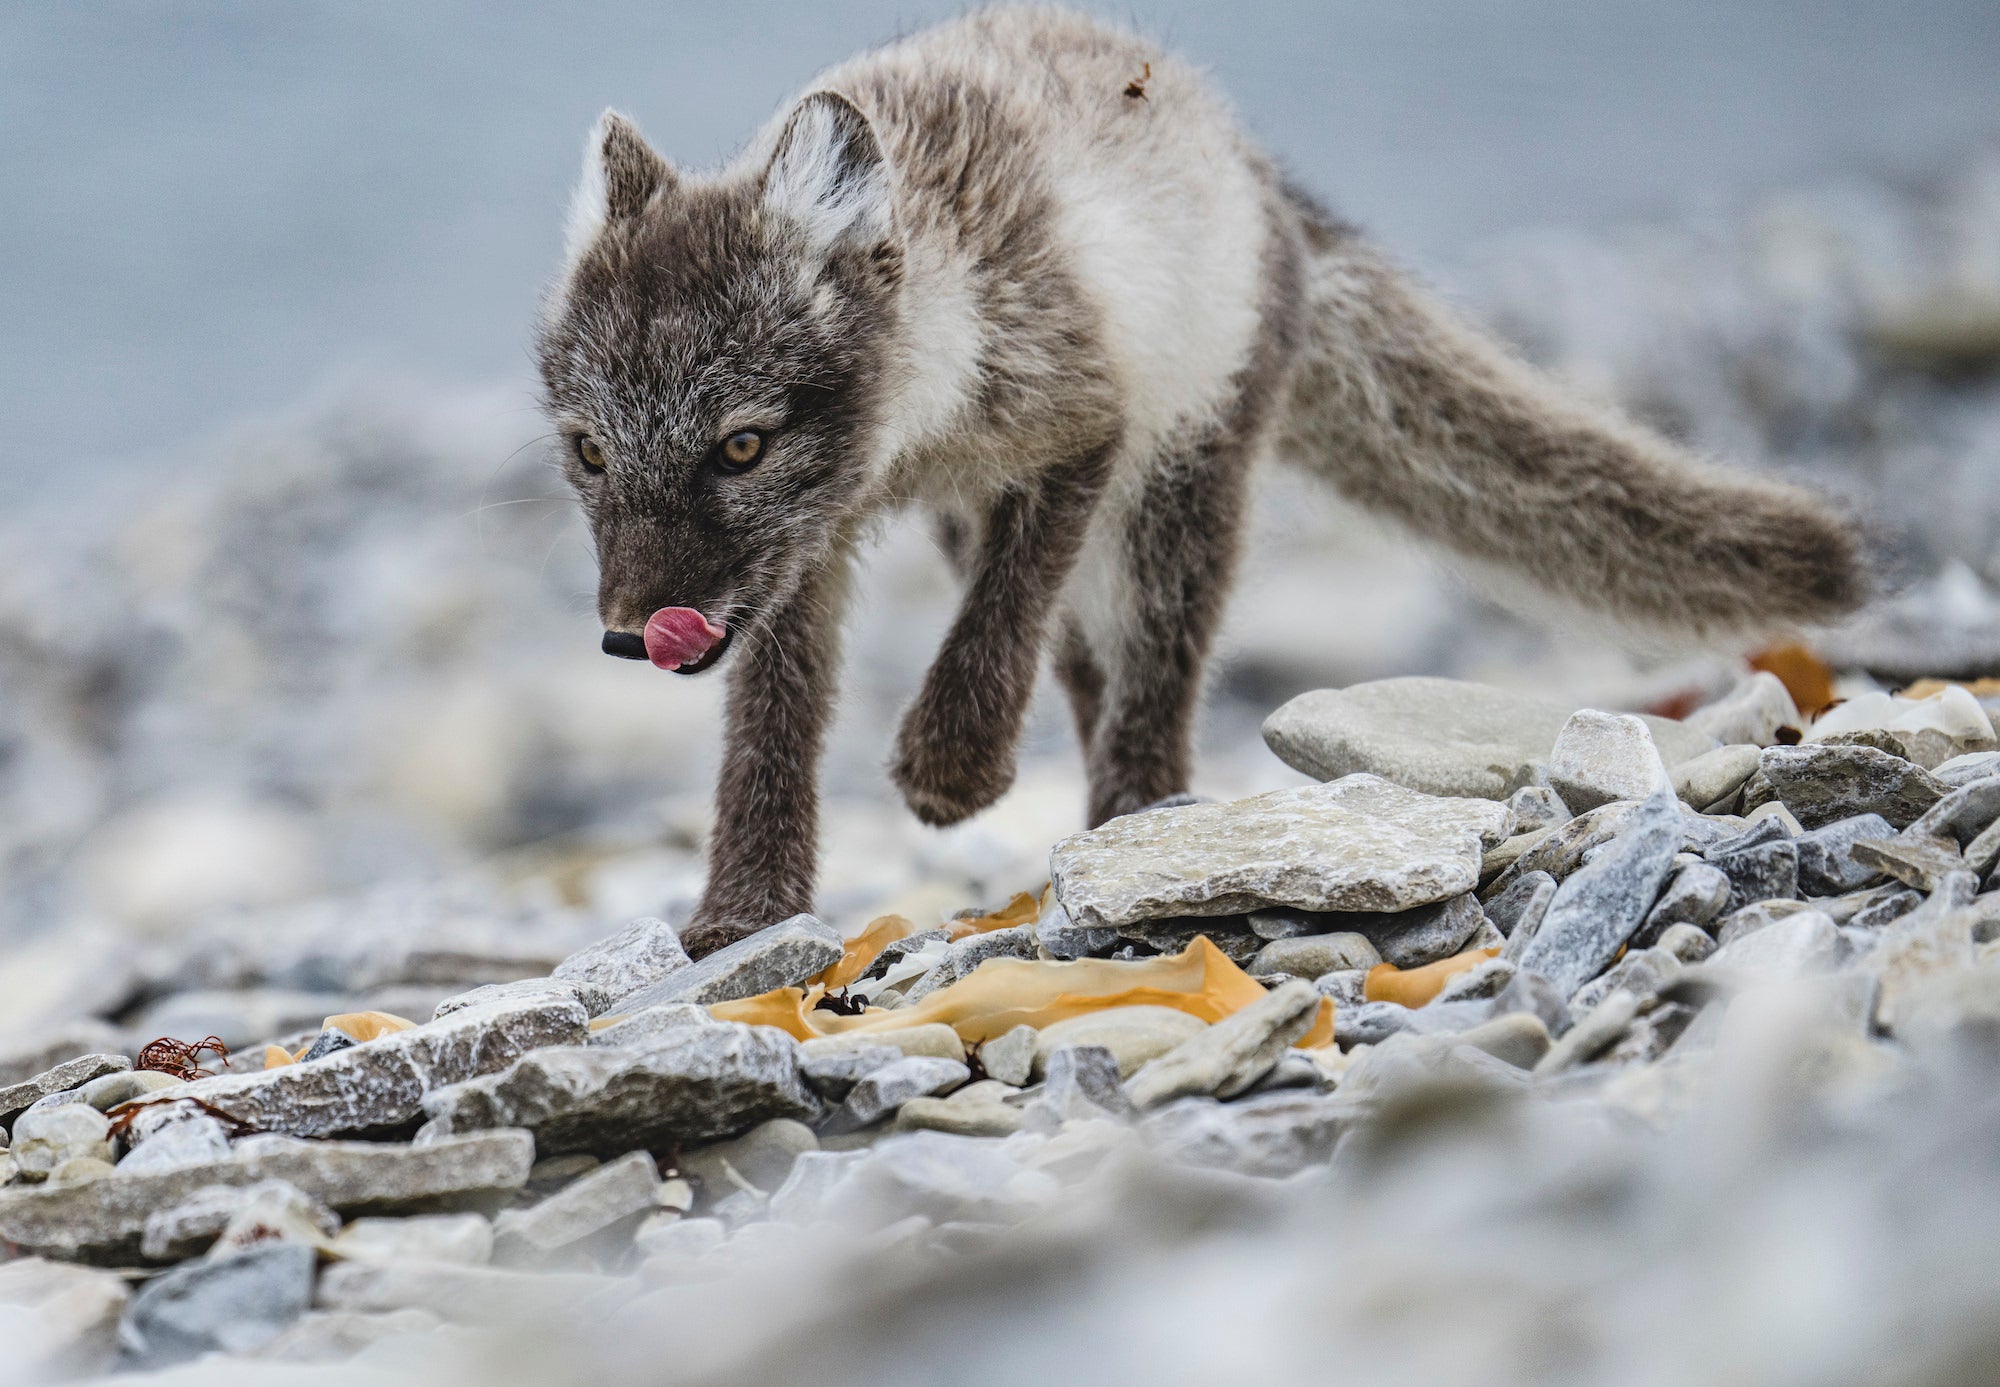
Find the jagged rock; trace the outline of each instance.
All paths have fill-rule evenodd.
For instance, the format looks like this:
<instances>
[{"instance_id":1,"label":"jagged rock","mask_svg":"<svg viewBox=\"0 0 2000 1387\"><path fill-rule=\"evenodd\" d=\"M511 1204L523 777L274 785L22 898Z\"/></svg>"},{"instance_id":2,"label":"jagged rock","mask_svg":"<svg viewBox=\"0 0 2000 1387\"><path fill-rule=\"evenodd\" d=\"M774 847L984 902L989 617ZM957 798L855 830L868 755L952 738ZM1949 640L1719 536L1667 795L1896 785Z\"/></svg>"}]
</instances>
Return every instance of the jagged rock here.
<instances>
[{"instance_id":1,"label":"jagged rock","mask_svg":"<svg viewBox=\"0 0 2000 1387\"><path fill-rule=\"evenodd\" d=\"M1264 1075L1291 1044L1310 1029L1318 1014L1321 998L1310 984L1295 981L1284 985L1211 1026L1141 1069L1126 1086L1134 1106L1144 1111L1185 1096L1212 1094L1226 1099L1244 1091Z\"/></svg>"},{"instance_id":2,"label":"jagged rock","mask_svg":"<svg viewBox=\"0 0 2000 1387\"><path fill-rule=\"evenodd\" d=\"M1382 960L1401 968L1419 967L1463 951L1486 920L1475 896L1468 892L1437 904L1392 914L1352 916L1353 931L1362 934L1374 945Z\"/></svg>"},{"instance_id":3,"label":"jagged rock","mask_svg":"<svg viewBox=\"0 0 2000 1387\"><path fill-rule=\"evenodd\" d=\"M1774 793L1807 829L1816 829L1855 815L1877 813L1898 829L1907 827L1947 794L1947 788L1917 765L1871 747L1807 744L1767 748L1760 756L1759 772L1770 784Z\"/></svg>"},{"instance_id":4,"label":"jagged rock","mask_svg":"<svg viewBox=\"0 0 2000 1387\"><path fill-rule=\"evenodd\" d=\"M120 1054L88 1054L63 1062L25 1081L0 1089L0 1122L10 1123L29 1107L47 1097L78 1088L103 1076L130 1070L132 1062Z\"/></svg>"},{"instance_id":5,"label":"jagged rock","mask_svg":"<svg viewBox=\"0 0 2000 1387\"><path fill-rule=\"evenodd\" d=\"M523 1053L548 1046L581 1046L587 1034L585 1009L576 1000L557 997L512 1004L469 1008L412 1029L392 1033L315 1061L246 1074L205 1079L160 1093L159 1100L182 1096L197 1099L255 1129L311 1137L377 1133L405 1128L420 1117L423 1099L430 1091L500 1069Z\"/></svg>"},{"instance_id":6,"label":"jagged rock","mask_svg":"<svg viewBox=\"0 0 2000 1387\"><path fill-rule=\"evenodd\" d=\"M1671 774L1671 783L1677 796L1692 808L1705 811L1734 795L1759 768L1760 746L1738 743L1723 746L1676 766Z\"/></svg>"},{"instance_id":7,"label":"jagged rock","mask_svg":"<svg viewBox=\"0 0 2000 1387\"><path fill-rule=\"evenodd\" d=\"M854 1085L869 1074L906 1057L899 1048L863 1036L822 1038L805 1042L799 1047L799 1063L802 1076L813 1091L832 1103L843 1102Z\"/></svg>"},{"instance_id":8,"label":"jagged rock","mask_svg":"<svg viewBox=\"0 0 2000 1387\"><path fill-rule=\"evenodd\" d=\"M821 1130L832 1135L862 1130L890 1116L903 1103L912 1098L942 1095L962 1085L970 1078L970 1069L962 1063L946 1059L912 1056L870 1072L854 1086L841 1108L825 1121Z\"/></svg>"},{"instance_id":9,"label":"jagged rock","mask_svg":"<svg viewBox=\"0 0 2000 1387\"><path fill-rule=\"evenodd\" d=\"M1618 835L1637 806L1628 802L1615 802L1585 813L1558 827L1524 853L1492 882L1485 892L1490 897L1503 893L1523 876L1540 872L1560 881L1571 875L1598 846Z\"/></svg>"},{"instance_id":10,"label":"jagged rock","mask_svg":"<svg viewBox=\"0 0 2000 1387\"><path fill-rule=\"evenodd\" d=\"M1641 800L1670 783L1647 726L1640 718L1585 709L1572 714L1562 727L1554 743L1549 764L1549 782L1565 804L1579 814L1615 801Z\"/></svg>"},{"instance_id":11,"label":"jagged rock","mask_svg":"<svg viewBox=\"0 0 2000 1387\"><path fill-rule=\"evenodd\" d=\"M1729 893L1722 908L1726 914L1750 903L1773 899L1792 899L1798 896L1798 851L1790 840L1768 842L1726 853L1710 853L1707 865L1724 873L1729 883Z\"/></svg>"},{"instance_id":12,"label":"jagged rock","mask_svg":"<svg viewBox=\"0 0 2000 1387\"><path fill-rule=\"evenodd\" d=\"M553 970L551 977L574 986L592 1017L604 1014L613 1002L643 991L690 965L690 959L671 926L658 918L648 917L635 920L615 934L569 956Z\"/></svg>"},{"instance_id":13,"label":"jagged rock","mask_svg":"<svg viewBox=\"0 0 2000 1387\"><path fill-rule=\"evenodd\" d=\"M1624 1034L1638 1014L1640 1001L1630 992L1617 989L1574 1024L1535 1065L1533 1072L1538 1077L1555 1074L1595 1058L1616 1043Z\"/></svg>"},{"instance_id":14,"label":"jagged rock","mask_svg":"<svg viewBox=\"0 0 2000 1387\"><path fill-rule=\"evenodd\" d=\"M1932 776L1953 790L1961 788L1979 780L2000 776L2000 751L1981 751L1961 754L1932 768Z\"/></svg>"},{"instance_id":15,"label":"jagged rock","mask_svg":"<svg viewBox=\"0 0 2000 1387\"><path fill-rule=\"evenodd\" d=\"M1850 849L1851 856L1858 866L1886 874L1925 893L1934 891L1947 875L1968 870L1968 865L1959 849L1949 839L1915 838L1906 833L1893 839L1857 841Z\"/></svg>"},{"instance_id":16,"label":"jagged rock","mask_svg":"<svg viewBox=\"0 0 2000 1387\"><path fill-rule=\"evenodd\" d=\"M280 1241L218 1260L191 1262L175 1268L145 1284L132 1299L121 1336L128 1348L155 1364L181 1362L211 1351L246 1353L259 1348L305 1312L312 1300L316 1253L310 1246Z\"/></svg>"},{"instance_id":17,"label":"jagged rock","mask_svg":"<svg viewBox=\"0 0 2000 1387\"><path fill-rule=\"evenodd\" d=\"M386 1261L416 1260L481 1266L491 1259L494 1241L494 1224L476 1214L436 1214L388 1218L358 1218L341 1227L326 1249L329 1255L343 1260Z\"/></svg>"},{"instance_id":18,"label":"jagged rock","mask_svg":"<svg viewBox=\"0 0 2000 1387\"><path fill-rule=\"evenodd\" d=\"M1726 744L1753 744L1762 748L1776 741L1780 727L1802 731L1806 723L1784 683L1767 671L1760 671L1748 676L1722 698L1688 715L1687 725Z\"/></svg>"},{"instance_id":19,"label":"jagged rock","mask_svg":"<svg viewBox=\"0 0 2000 1387\"><path fill-rule=\"evenodd\" d=\"M1854 928L1868 930L1881 928L1915 911L1923 902L1922 894L1910 888L1894 891L1854 914L1848 922Z\"/></svg>"},{"instance_id":20,"label":"jagged rock","mask_svg":"<svg viewBox=\"0 0 2000 1387\"><path fill-rule=\"evenodd\" d=\"M1254 977L1279 973L1311 981L1328 972L1370 968L1382 962L1381 955L1366 936L1354 931L1337 931L1332 933L1271 940L1260 949L1248 970Z\"/></svg>"},{"instance_id":21,"label":"jagged rock","mask_svg":"<svg viewBox=\"0 0 2000 1387\"><path fill-rule=\"evenodd\" d=\"M1018 1025L1001 1035L982 1043L977 1051L981 1066L988 1077L1016 1086L1026 1085L1032 1076L1039 1034L1032 1026Z\"/></svg>"},{"instance_id":22,"label":"jagged rock","mask_svg":"<svg viewBox=\"0 0 2000 1387\"><path fill-rule=\"evenodd\" d=\"M1055 959L1068 960L1101 954L1113 947L1117 939L1116 931L1108 928L1093 928L1076 925L1064 908L1054 891L1045 893L1040 914L1033 928L1041 948Z\"/></svg>"},{"instance_id":23,"label":"jagged rock","mask_svg":"<svg viewBox=\"0 0 2000 1387\"><path fill-rule=\"evenodd\" d=\"M1544 975L1567 995L1603 970L1642 922L1657 898L1681 842L1680 810L1670 791L1663 790L1640 805L1626 821L1622 833L1599 850L1558 888L1539 929L1517 960L1522 968Z\"/></svg>"},{"instance_id":24,"label":"jagged rock","mask_svg":"<svg viewBox=\"0 0 2000 1387\"><path fill-rule=\"evenodd\" d=\"M1882 816L1870 813L1848 817L1801 835L1794 841L1798 856L1799 887L1809 895L1839 895L1862 888L1879 876L1879 870L1853 860L1852 849L1857 842L1890 839L1897 831Z\"/></svg>"},{"instance_id":25,"label":"jagged rock","mask_svg":"<svg viewBox=\"0 0 2000 1387\"><path fill-rule=\"evenodd\" d=\"M588 1045L600 1047L639 1049L647 1048L672 1032L689 1028L717 1024L717 1020L706 1007L690 1003L672 1003L643 1009L620 1016L609 1024L594 1027L589 1034Z\"/></svg>"},{"instance_id":26,"label":"jagged rock","mask_svg":"<svg viewBox=\"0 0 2000 1387\"><path fill-rule=\"evenodd\" d=\"M1505 956L1514 959L1525 948L1538 929L1557 888L1557 881L1546 872L1532 872L1518 878L1485 904L1485 914L1507 941Z\"/></svg>"},{"instance_id":27,"label":"jagged rock","mask_svg":"<svg viewBox=\"0 0 2000 1387\"><path fill-rule=\"evenodd\" d=\"M670 1003L713 1004L757 995L778 988L798 985L841 959L845 944L838 930L810 915L800 914L768 927L618 999L607 1009L618 1014Z\"/></svg>"},{"instance_id":28,"label":"jagged rock","mask_svg":"<svg viewBox=\"0 0 2000 1387\"><path fill-rule=\"evenodd\" d=\"M1335 1039L1342 1050L1365 1044L1378 1044L1390 1035L1407 1028L1413 1015L1410 1009L1395 1002L1365 1002L1355 1005L1335 1008Z\"/></svg>"},{"instance_id":29,"label":"jagged rock","mask_svg":"<svg viewBox=\"0 0 2000 1387\"><path fill-rule=\"evenodd\" d=\"M123 1277L107 1272L33 1258L23 1258L0 1264L0 1306L19 1307L29 1313L9 1318L6 1354L9 1369L25 1381L46 1381L92 1376L108 1368L117 1352L119 1324L131 1296Z\"/></svg>"},{"instance_id":30,"label":"jagged rock","mask_svg":"<svg viewBox=\"0 0 2000 1387\"><path fill-rule=\"evenodd\" d=\"M1656 997L1683 972L1681 960L1668 951L1656 947L1629 951L1603 974L1580 989L1569 1001L1574 1012L1581 1014L1591 1010L1613 991L1622 989L1630 992L1644 1004Z\"/></svg>"},{"instance_id":31,"label":"jagged rock","mask_svg":"<svg viewBox=\"0 0 2000 1387\"><path fill-rule=\"evenodd\" d=\"M1114 1057L1121 1077L1128 1077L1147 1063L1203 1031L1208 1023L1189 1013L1165 1006L1129 1005L1092 1012L1053 1023L1035 1035L1030 1077L1044 1077L1050 1057L1060 1049L1076 1046L1104 1047Z\"/></svg>"},{"instance_id":32,"label":"jagged rock","mask_svg":"<svg viewBox=\"0 0 2000 1387\"><path fill-rule=\"evenodd\" d=\"M1500 958L1492 958L1450 979L1433 1000L1433 1004L1450 1004L1454 1002L1490 999L1497 996L1512 982L1518 971L1516 963Z\"/></svg>"},{"instance_id":33,"label":"jagged rock","mask_svg":"<svg viewBox=\"0 0 2000 1387\"><path fill-rule=\"evenodd\" d=\"M1911 839L1942 838L1961 846L1971 842L2000 818L2000 775L1966 784L1951 791L1910 825L1905 834Z\"/></svg>"},{"instance_id":34,"label":"jagged rock","mask_svg":"<svg viewBox=\"0 0 2000 1387\"><path fill-rule=\"evenodd\" d=\"M534 1131L537 1149L547 1156L575 1151L618 1152L730 1137L772 1117L816 1119L821 1108L800 1074L798 1043L772 1027L729 1024L697 1028L669 1036L647 1051L555 1047L528 1053L500 1072L433 1091L422 1099L437 1131L460 1133L498 1127L521 1127Z\"/></svg>"},{"instance_id":35,"label":"jagged rock","mask_svg":"<svg viewBox=\"0 0 2000 1387\"><path fill-rule=\"evenodd\" d=\"M583 1004L578 988L547 976L481 985L445 998L433 1008L432 1020L438 1020L469 1009L529 1005L546 1002ZM311 1051L300 1062L319 1058L333 1050L357 1043L354 1037L347 1036L335 1029L326 1029L316 1038Z\"/></svg>"},{"instance_id":36,"label":"jagged rock","mask_svg":"<svg viewBox=\"0 0 2000 1387\"><path fill-rule=\"evenodd\" d=\"M1071 1044L1054 1049L1047 1058L1042 1093L1023 1113L1023 1125L1030 1131L1053 1131L1067 1121L1122 1120L1131 1117L1134 1108L1123 1087L1120 1061L1107 1046L1091 1044Z\"/></svg>"},{"instance_id":37,"label":"jagged rock","mask_svg":"<svg viewBox=\"0 0 2000 1387\"><path fill-rule=\"evenodd\" d=\"M1270 715L1262 728L1267 745L1287 764L1326 781L1363 771L1426 793L1500 800L1536 778L1536 768L1548 762L1557 737L1572 711L1568 706L1470 682L1421 677L1389 679L1299 695ZM1650 717L1646 721L1667 764L1674 764L1712 748L1712 739L1678 722Z\"/></svg>"},{"instance_id":38,"label":"jagged rock","mask_svg":"<svg viewBox=\"0 0 2000 1387\"><path fill-rule=\"evenodd\" d=\"M652 1209L659 1177L652 1157L642 1150L609 1162L532 1207L501 1212L493 1224L493 1259L500 1265L527 1265Z\"/></svg>"},{"instance_id":39,"label":"jagged rock","mask_svg":"<svg viewBox=\"0 0 2000 1387\"><path fill-rule=\"evenodd\" d=\"M975 971L979 965L992 958L1032 959L1038 957L1038 943L1032 925L1021 926L975 934L951 944L938 964L906 989L904 997L905 1002L914 1002L940 987L949 985Z\"/></svg>"},{"instance_id":40,"label":"jagged rock","mask_svg":"<svg viewBox=\"0 0 2000 1387\"><path fill-rule=\"evenodd\" d=\"M1575 815L1551 787L1540 785L1525 785L1513 792L1504 802L1514 812L1517 832L1523 832L1557 826Z\"/></svg>"},{"instance_id":41,"label":"jagged rock","mask_svg":"<svg viewBox=\"0 0 2000 1387\"><path fill-rule=\"evenodd\" d=\"M1058 842L1050 856L1056 894L1071 919L1087 928L1117 928L1149 919L1236 914L1270 904L1313 910L1397 911L1425 905L1469 891L1477 882L1482 851L1505 835L1509 816L1504 806L1476 800L1443 800L1414 793L1372 776L1352 776L1329 784L1277 791L1228 804L1204 804L1123 817Z\"/></svg>"},{"instance_id":42,"label":"jagged rock","mask_svg":"<svg viewBox=\"0 0 2000 1387\"><path fill-rule=\"evenodd\" d=\"M1633 941L1643 947L1658 941L1666 931L1679 923L1703 929L1723 912L1731 892L1731 880L1724 872L1704 861L1683 865L1672 877L1640 928L1633 936Z\"/></svg>"},{"instance_id":43,"label":"jagged rock","mask_svg":"<svg viewBox=\"0 0 2000 1387\"><path fill-rule=\"evenodd\" d=\"M239 1186L284 1179L331 1208L345 1212L390 1212L489 1196L492 1192L520 1188L533 1161L533 1140L523 1131L477 1133L417 1147L364 1142L299 1141L278 1137L255 1137L239 1142L228 1158L208 1165L152 1174L119 1175L85 1185L56 1188L0 1189L0 1237L31 1253L72 1260L117 1264L137 1258L149 1214L178 1206L198 1191L214 1185ZM212 1224L218 1235L228 1218L224 1214Z\"/></svg>"}]
</instances>

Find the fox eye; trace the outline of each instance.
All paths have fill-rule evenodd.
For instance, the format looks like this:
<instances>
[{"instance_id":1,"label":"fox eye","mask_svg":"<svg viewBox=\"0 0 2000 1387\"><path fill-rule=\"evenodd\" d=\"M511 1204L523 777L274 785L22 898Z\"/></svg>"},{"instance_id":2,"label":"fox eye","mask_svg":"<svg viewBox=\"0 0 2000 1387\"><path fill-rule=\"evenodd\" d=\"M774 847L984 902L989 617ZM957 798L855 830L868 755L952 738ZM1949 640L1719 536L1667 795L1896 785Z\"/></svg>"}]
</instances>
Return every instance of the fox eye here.
<instances>
[{"instance_id":1,"label":"fox eye","mask_svg":"<svg viewBox=\"0 0 2000 1387\"><path fill-rule=\"evenodd\" d=\"M766 436L762 431L753 429L734 432L718 443L713 454L716 465L725 472L740 472L749 469L761 459L766 445Z\"/></svg>"},{"instance_id":2,"label":"fox eye","mask_svg":"<svg viewBox=\"0 0 2000 1387\"><path fill-rule=\"evenodd\" d=\"M594 471L601 471L605 469L606 463L601 449L594 439L587 435L581 435L576 440L575 447L579 461L586 467Z\"/></svg>"}]
</instances>

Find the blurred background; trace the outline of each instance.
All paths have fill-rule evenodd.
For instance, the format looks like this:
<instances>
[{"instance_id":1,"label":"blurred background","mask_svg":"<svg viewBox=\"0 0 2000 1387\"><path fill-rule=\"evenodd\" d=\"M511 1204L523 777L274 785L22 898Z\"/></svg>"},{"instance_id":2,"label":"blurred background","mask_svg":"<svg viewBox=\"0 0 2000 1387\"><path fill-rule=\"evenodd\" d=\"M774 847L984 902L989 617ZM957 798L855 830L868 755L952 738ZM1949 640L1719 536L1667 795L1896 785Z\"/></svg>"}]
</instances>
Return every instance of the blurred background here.
<instances>
[{"instance_id":1,"label":"blurred background","mask_svg":"<svg viewBox=\"0 0 2000 1387\"><path fill-rule=\"evenodd\" d=\"M949 3L104 3L0 9L0 570L0 1002L17 1025L80 1009L127 1019L196 985L352 986L357 948L454 949L477 981L561 952L623 917L692 903L719 727L720 681L680 681L597 654L590 551L544 454L526 345L588 125L613 104L683 163L717 162L823 64L958 9ZM1887 605L1823 643L1838 663L1882 680L1993 670L2000 640L1988 583L2000 575L2000 7L1987 0L1516 0L1512 3L1179 3L1089 6L1142 27L1206 65L1296 176L1535 359L1733 463L1802 476L1870 516L1893 584ZM1403 673L1454 673L1626 706L1727 684L1736 652L1638 652L1493 613L1375 525L1274 476L1226 637L1197 789L1231 794L1295 779L1262 750L1257 720L1301 689ZM829 770L826 912L850 927L885 906L942 911L1039 885L1048 842L1078 824L1082 786L1059 707L1043 697L1019 788L1000 808L949 835L918 832L881 775L887 733L951 610L944 571L918 532L887 535L853 627L848 700Z\"/></svg>"}]
</instances>

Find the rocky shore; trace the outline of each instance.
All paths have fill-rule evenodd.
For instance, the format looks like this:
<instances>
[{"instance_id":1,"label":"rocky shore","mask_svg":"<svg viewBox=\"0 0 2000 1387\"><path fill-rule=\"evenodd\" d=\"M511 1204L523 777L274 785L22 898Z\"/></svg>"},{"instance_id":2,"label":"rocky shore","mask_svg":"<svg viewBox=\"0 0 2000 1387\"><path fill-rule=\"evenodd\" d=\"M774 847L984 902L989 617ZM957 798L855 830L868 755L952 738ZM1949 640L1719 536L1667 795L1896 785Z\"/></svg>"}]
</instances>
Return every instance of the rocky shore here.
<instances>
[{"instance_id":1,"label":"rocky shore","mask_svg":"<svg viewBox=\"0 0 2000 1387\"><path fill-rule=\"evenodd\" d=\"M131 1025L81 1012L3 1057L0 1298L13 1368L73 1378L123 1368L270 1373L339 1360L390 1379L458 1374L525 1352L580 1380L807 1381L828 1366L903 1380L963 1322L987 1380L1015 1380L1063 1344L1129 1381L1182 1335L1202 1362L1247 1333L1244 1358L1274 1372L1332 1349L1353 1363L1433 1365L1432 1381L1543 1381L1549 1353L1589 1380L1636 1380L1628 1354L1674 1337L1671 1298L1626 1324L1606 1304L1683 1257L1661 1239L1752 1243L1720 1214L1762 1219L1768 1268L1722 1266L1806 1324L1874 1257L1904 1195L1885 1170L1931 1159L1930 1183L1955 1189L1992 1164L2000 950L2000 744L1986 706L1968 689L1855 699L1813 719L1763 673L1681 721L1552 706L1471 683L1407 679L1301 696L1268 719L1269 746L1317 782L1230 802L1172 802L1055 843L1045 891L931 920L889 915L845 930L802 915L691 963L666 922L644 917L539 969L466 953L376 959L378 1006L297 1027L271 954L233 959L239 1039L144 1035L191 1003L166 991ZM1926 1291L1939 1324L1897 1380L1934 1381L1982 1343L1992 1281L1954 1273ZM1812 1207L1742 1206L1777 1161L1817 1173L1780 1196ZM1876 1334L1919 1300L1900 1280L1882 1316L1859 1315L1842 1332ZM1042 1339L994 1337L1027 1304L1055 1321ZM452 968L518 975L455 991L435 985ZM1574 1339L1552 1339L1543 1318L1568 1293ZM426 970L439 997L419 1018L402 1016ZM1399 1347L1452 1285L1450 1316ZM1147 1341L1126 1356L1090 1329ZM1671 1378L1705 1361L1683 1342ZM1148 1263L1171 1245L1171 1285Z\"/></svg>"}]
</instances>

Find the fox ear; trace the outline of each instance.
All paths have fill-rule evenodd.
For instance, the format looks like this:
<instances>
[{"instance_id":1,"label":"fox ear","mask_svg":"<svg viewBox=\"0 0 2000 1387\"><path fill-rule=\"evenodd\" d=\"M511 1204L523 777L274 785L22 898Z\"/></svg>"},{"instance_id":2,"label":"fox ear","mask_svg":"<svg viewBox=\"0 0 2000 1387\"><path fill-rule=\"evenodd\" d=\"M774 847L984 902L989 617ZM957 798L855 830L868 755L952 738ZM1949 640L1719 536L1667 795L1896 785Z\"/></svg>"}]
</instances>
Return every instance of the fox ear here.
<instances>
[{"instance_id":1,"label":"fox ear","mask_svg":"<svg viewBox=\"0 0 2000 1387\"><path fill-rule=\"evenodd\" d=\"M574 259L608 222L637 216L660 191L672 185L676 178L669 164L645 142L634 124L620 113L606 109L593 128L586 145L582 177L573 197L566 240L570 259Z\"/></svg>"},{"instance_id":2,"label":"fox ear","mask_svg":"<svg viewBox=\"0 0 2000 1387\"><path fill-rule=\"evenodd\" d=\"M827 250L840 243L875 244L890 238L893 224L889 173L880 144L866 116L848 99L832 92L817 92L806 97L792 114L765 175L763 198L765 207L802 223L816 249Z\"/></svg>"}]
</instances>

